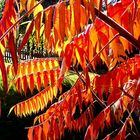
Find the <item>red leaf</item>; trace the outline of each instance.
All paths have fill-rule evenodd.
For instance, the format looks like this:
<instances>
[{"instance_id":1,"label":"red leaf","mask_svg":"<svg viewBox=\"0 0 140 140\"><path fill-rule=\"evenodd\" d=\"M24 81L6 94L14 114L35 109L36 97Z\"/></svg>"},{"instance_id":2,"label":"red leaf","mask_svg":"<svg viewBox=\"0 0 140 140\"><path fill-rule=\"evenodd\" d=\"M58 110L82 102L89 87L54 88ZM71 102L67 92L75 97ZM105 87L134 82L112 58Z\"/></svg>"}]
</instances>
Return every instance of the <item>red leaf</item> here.
<instances>
[{"instance_id":1,"label":"red leaf","mask_svg":"<svg viewBox=\"0 0 140 140\"><path fill-rule=\"evenodd\" d=\"M6 26L5 30L9 28L11 25L10 26L11 22L12 21L10 21L12 17L15 18L16 16L14 8L14 0L6 0L5 6L3 14L2 19L5 23L5 28ZM7 24L8 22L9 24L10 25ZM7 23L6 24L6 22L7 22ZM7 27L7 25L8 25L8 26Z\"/></svg>"},{"instance_id":2,"label":"red leaf","mask_svg":"<svg viewBox=\"0 0 140 140\"><path fill-rule=\"evenodd\" d=\"M35 19L35 34L37 47L38 47L40 40L40 35L41 21L42 13L40 11L37 15L37 17Z\"/></svg>"},{"instance_id":3,"label":"red leaf","mask_svg":"<svg viewBox=\"0 0 140 140\"><path fill-rule=\"evenodd\" d=\"M22 80L23 84L22 82L23 86L22 84L23 88L23 90L26 96L27 87L27 83L28 85L26 76L23 76Z\"/></svg>"},{"instance_id":4,"label":"red leaf","mask_svg":"<svg viewBox=\"0 0 140 140\"><path fill-rule=\"evenodd\" d=\"M107 115L110 111L110 108L108 107L106 107L103 111L99 113L99 114L93 121L89 126L87 129L85 136L85 138L83 139L88 140L93 139L97 139L99 131L99 130L102 126L104 121L105 121Z\"/></svg>"},{"instance_id":5,"label":"red leaf","mask_svg":"<svg viewBox=\"0 0 140 140\"><path fill-rule=\"evenodd\" d=\"M14 39L14 35L13 32L10 32L8 44L8 47L10 51L12 58L14 68L15 74L17 74L18 64L18 60L16 52L16 47Z\"/></svg>"},{"instance_id":6,"label":"red leaf","mask_svg":"<svg viewBox=\"0 0 140 140\"><path fill-rule=\"evenodd\" d=\"M4 58L2 54L1 49L0 50L0 66L2 78L5 91L7 92L8 88L7 75L6 68L4 63L4 59L2 58Z\"/></svg>"},{"instance_id":7,"label":"red leaf","mask_svg":"<svg viewBox=\"0 0 140 140\"><path fill-rule=\"evenodd\" d=\"M30 76L29 74L29 87L31 91L32 92L34 88L34 77L32 73Z\"/></svg>"},{"instance_id":8,"label":"red leaf","mask_svg":"<svg viewBox=\"0 0 140 140\"><path fill-rule=\"evenodd\" d=\"M21 92L21 79L19 77L16 82L16 87L19 93Z\"/></svg>"},{"instance_id":9,"label":"red leaf","mask_svg":"<svg viewBox=\"0 0 140 140\"><path fill-rule=\"evenodd\" d=\"M30 24L30 25L23 38L18 49L19 56L20 54L20 53L23 48L27 42L29 38L29 37L32 32L34 26L34 22L33 20Z\"/></svg>"},{"instance_id":10,"label":"red leaf","mask_svg":"<svg viewBox=\"0 0 140 140\"><path fill-rule=\"evenodd\" d=\"M34 135L33 140L38 140L39 130L40 130L40 126L36 127L34 129Z\"/></svg>"},{"instance_id":11,"label":"red leaf","mask_svg":"<svg viewBox=\"0 0 140 140\"><path fill-rule=\"evenodd\" d=\"M49 86L48 85L48 75L47 71L44 71L43 74L44 86L45 87Z\"/></svg>"},{"instance_id":12,"label":"red leaf","mask_svg":"<svg viewBox=\"0 0 140 140\"><path fill-rule=\"evenodd\" d=\"M39 92L41 88L41 73L39 72L38 71L36 79L37 84L37 88Z\"/></svg>"}]
</instances>

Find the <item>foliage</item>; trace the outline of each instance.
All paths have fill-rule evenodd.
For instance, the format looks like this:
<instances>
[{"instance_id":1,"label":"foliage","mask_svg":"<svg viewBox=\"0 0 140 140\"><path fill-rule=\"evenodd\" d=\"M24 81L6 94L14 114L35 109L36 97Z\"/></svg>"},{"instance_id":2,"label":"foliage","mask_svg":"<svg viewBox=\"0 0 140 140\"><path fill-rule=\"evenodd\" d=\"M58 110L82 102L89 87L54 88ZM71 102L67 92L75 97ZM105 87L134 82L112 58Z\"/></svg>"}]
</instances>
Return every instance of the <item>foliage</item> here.
<instances>
[{"instance_id":1,"label":"foliage","mask_svg":"<svg viewBox=\"0 0 140 140\"><path fill-rule=\"evenodd\" d=\"M106 11L102 12L102 0L78 0L58 1L57 3L45 8L41 5L42 1L31 0L25 1L21 0L15 5L14 0L6 0L3 16L0 22L0 66L6 97L11 85L15 85L19 93L27 96L27 90L28 88L33 96L16 104L10 109L9 113L14 110L15 115L19 117L25 117L44 110L44 113L35 117L33 126L28 127L28 140L37 139L46 139L55 140L60 139L65 135L65 130L74 131L78 131L87 128L84 138L85 140L94 139L124 139L128 137L139 139L140 137L134 114L139 115L140 101L139 95L140 89L139 79L140 59L139 54L129 59L129 55L133 54L134 46L138 51L140 42L139 37L140 19L139 15L140 11L140 0L122 0L112 5L105 2ZM50 54L58 56L55 58L40 58L21 62L17 56L26 45L32 34L35 38L36 47L39 47L41 39L40 36L43 36L44 42L44 47ZM33 19L28 24L23 38L17 47L16 36L23 20L27 16ZM67 78L67 72L73 70L77 76L77 80L73 83L71 88L64 92L62 84ZM12 58L13 64L5 67L4 58L4 54L5 48L9 48ZM6 77L10 75L14 76L9 85ZM33 93L35 87L38 91L37 95ZM99 67L105 68L99 73ZM89 76L90 71L93 77ZM47 104L51 104L50 108Z\"/></svg>"},{"instance_id":2,"label":"foliage","mask_svg":"<svg viewBox=\"0 0 140 140\"><path fill-rule=\"evenodd\" d=\"M0 18L1 20L3 10L4 8L5 0L1 0L3 1L0 1Z\"/></svg>"}]
</instances>

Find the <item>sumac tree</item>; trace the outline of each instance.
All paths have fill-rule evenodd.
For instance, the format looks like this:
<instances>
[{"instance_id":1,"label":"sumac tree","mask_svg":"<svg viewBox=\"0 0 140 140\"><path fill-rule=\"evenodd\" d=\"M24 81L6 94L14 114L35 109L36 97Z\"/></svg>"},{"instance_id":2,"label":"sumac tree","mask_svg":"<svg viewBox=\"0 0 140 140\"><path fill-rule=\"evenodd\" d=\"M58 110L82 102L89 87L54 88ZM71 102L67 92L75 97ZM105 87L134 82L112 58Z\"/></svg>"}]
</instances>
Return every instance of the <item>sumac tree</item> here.
<instances>
[{"instance_id":1,"label":"sumac tree","mask_svg":"<svg viewBox=\"0 0 140 140\"><path fill-rule=\"evenodd\" d=\"M140 74L140 56L135 54L134 50L140 50L140 0L121 0L112 5L108 4L107 0L61 0L49 7L43 8L42 1L32 0L6 0L6 2L2 18L0 21L0 67L2 75L5 94L7 94L11 85L16 85L17 91L26 96L28 87L33 94L33 88L37 87L38 93L30 98L13 106L9 112L13 111L17 117L22 117L43 111L45 112L38 116L34 120L34 125L28 128L28 140L39 139L43 140L46 139L55 140L60 139L64 136L65 130L74 131L78 131L87 128L84 138L85 140L96 139L123 139L130 138L140 139L139 129L136 123L134 115L139 117L140 101L140 84L139 80ZM30 35L34 35L37 48L40 44L40 37L43 36L44 48L51 54L57 54L58 57L44 58L22 61L19 60L19 55L29 39ZM63 81L70 70L72 70L78 75L78 79L70 89L63 93L62 86ZM30 17L25 33L18 47L16 40L22 20L26 17ZM11 54L13 64L6 67L4 61L4 52L7 47ZM10 75L14 77L8 85L7 77ZM99 72L99 67L106 68L106 71ZM102 4L104 1L106 11L102 11ZM45 111L48 103L53 104ZM93 78L89 77L89 72L93 74ZM78 116L74 116L78 111ZM79 65L81 68L79 72ZM133 57L129 57L133 54Z\"/></svg>"}]
</instances>

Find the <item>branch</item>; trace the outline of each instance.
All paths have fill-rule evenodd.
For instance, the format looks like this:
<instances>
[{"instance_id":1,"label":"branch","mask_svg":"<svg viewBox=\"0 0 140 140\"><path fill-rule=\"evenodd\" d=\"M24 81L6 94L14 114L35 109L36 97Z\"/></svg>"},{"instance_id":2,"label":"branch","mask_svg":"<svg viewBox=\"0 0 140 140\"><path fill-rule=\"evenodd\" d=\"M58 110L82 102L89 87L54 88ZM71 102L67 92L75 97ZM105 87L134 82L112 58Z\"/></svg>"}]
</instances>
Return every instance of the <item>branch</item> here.
<instances>
[{"instance_id":1,"label":"branch","mask_svg":"<svg viewBox=\"0 0 140 140\"><path fill-rule=\"evenodd\" d=\"M92 62L96 60L95 59L105 48L109 46L110 43L120 35L118 32L111 40L107 42L105 46L101 49L100 50L98 53L96 53L92 60L87 64L87 67L89 67Z\"/></svg>"},{"instance_id":2,"label":"branch","mask_svg":"<svg viewBox=\"0 0 140 140\"><path fill-rule=\"evenodd\" d=\"M98 97L94 92L92 88L90 86L90 90L92 94L92 96L96 101L97 99L97 101L103 109L104 108L106 107L106 104L99 98ZM79 78L82 82L85 86L86 85L86 81L83 79L81 74L83 73L79 74L79 72L74 68L75 71Z\"/></svg>"},{"instance_id":3,"label":"branch","mask_svg":"<svg viewBox=\"0 0 140 140\"><path fill-rule=\"evenodd\" d=\"M140 105L140 101L131 95L129 94L121 88L120 89L124 94L126 96L135 101Z\"/></svg>"},{"instance_id":4,"label":"branch","mask_svg":"<svg viewBox=\"0 0 140 140\"><path fill-rule=\"evenodd\" d=\"M117 31L119 32L120 36L122 36L123 37L136 47L136 48L140 50L140 41L135 38L134 37L133 35L120 25L111 18L107 16L100 11L96 8L94 8L95 12L95 15L102 20L107 24L113 28Z\"/></svg>"}]
</instances>

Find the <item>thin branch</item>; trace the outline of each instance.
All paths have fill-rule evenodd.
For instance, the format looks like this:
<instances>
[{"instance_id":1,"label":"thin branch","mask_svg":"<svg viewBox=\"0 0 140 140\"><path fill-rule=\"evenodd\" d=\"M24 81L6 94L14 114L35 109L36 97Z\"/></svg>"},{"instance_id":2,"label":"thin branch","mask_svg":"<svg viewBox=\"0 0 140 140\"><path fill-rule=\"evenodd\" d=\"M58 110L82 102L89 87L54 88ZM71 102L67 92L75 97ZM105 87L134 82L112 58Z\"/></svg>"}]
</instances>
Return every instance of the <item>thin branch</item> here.
<instances>
[{"instance_id":1,"label":"thin branch","mask_svg":"<svg viewBox=\"0 0 140 140\"><path fill-rule=\"evenodd\" d=\"M90 86L90 90L92 94L92 96L96 101L97 99L97 101L103 109L104 108L106 107L105 103L100 100L100 98L98 98L98 97L94 92L92 88ZM78 76L84 85L86 85L86 84L85 80L84 80L79 72L75 69L76 72Z\"/></svg>"},{"instance_id":2,"label":"thin branch","mask_svg":"<svg viewBox=\"0 0 140 140\"><path fill-rule=\"evenodd\" d=\"M122 128L117 128L119 129L116 129L110 133L104 138L101 140L105 140L109 137L114 134Z\"/></svg>"},{"instance_id":3,"label":"thin branch","mask_svg":"<svg viewBox=\"0 0 140 140\"><path fill-rule=\"evenodd\" d=\"M136 131L137 136L140 138L140 134L138 130L134 120L132 116L132 112L134 111L135 107L133 107L133 108L130 113L128 109L127 108L127 112L131 115L129 115L132 120L133 120L133 124ZM134 105L134 102L133 103Z\"/></svg>"},{"instance_id":4,"label":"thin branch","mask_svg":"<svg viewBox=\"0 0 140 140\"><path fill-rule=\"evenodd\" d=\"M133 35L124 28L111 18L108 16L107 16L100 11L96 8L94 8L95 10L95 15L102 20L107 24L113 28L117 31L119 32L120 36L122 36L123 37L136 47L136 48L140 50L140 41L139 41L136 39L135 39Z\"/></svg>"},{"instance_id":5,"label":"thin branch","mask_svg":"<svg viewBox=\"0 0 140 140\"><path fill-rule=\"evenodd\" d=\"M119 33L117 33L111 40L107 42L105 46L98 52L88 64L87 67L91 66L90 65L101 52L107 47L108 47L108 46L113 40L119 36Z\"/></svg>"},{"instance_id":6,"label":"thin branch","mask_svg":"<svg viewBox=\"0 0 140 140\"><path fill-rule=\"evenodd\" d=\"M133 124L136 131L138 137L140 138L140 134L137 127L135 122L131 114L132 121L133 119Z\"/></svg>"},{"instance_id":7,"label":"thin branch","mask_svg":"<svg viewBox=\"0 0 140 140\"><path fill-rule=\"evenodd\" d=\"M139 100L135 98L131 95L126 92L121 88L120 89L124 94L126 96L132 99L133 100L135 100L139 105L140 103L140 101Z\"/></svg>"}]
</instances>

